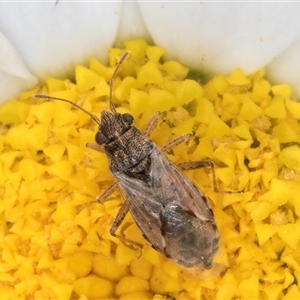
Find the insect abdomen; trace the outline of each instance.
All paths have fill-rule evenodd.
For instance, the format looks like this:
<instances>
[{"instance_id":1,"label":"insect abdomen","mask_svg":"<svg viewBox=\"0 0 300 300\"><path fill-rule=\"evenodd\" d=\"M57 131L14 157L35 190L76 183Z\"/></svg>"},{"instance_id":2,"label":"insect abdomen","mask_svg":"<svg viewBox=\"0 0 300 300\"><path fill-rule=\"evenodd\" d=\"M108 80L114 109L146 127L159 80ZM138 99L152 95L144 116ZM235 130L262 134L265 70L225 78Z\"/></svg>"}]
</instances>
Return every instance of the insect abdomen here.
<instances>
[{"instance_id":1,"label":"insect abdomen","mask_svg":"<svg viewBox=\"0 0 300 300\"><path fill-rule=\"evenodd\" d=\"M191 213L185 210L176 204L170 203L162 210L160 216L162 227L162 233L164 237L166 246L165 253L166 256L171 258L180 264L186 267L191 267L202 266L207 269L211 268L213 258L218 249L218 233L216 225L208 220L205 222L199 219Z\"/></svg>"}]
</instances>

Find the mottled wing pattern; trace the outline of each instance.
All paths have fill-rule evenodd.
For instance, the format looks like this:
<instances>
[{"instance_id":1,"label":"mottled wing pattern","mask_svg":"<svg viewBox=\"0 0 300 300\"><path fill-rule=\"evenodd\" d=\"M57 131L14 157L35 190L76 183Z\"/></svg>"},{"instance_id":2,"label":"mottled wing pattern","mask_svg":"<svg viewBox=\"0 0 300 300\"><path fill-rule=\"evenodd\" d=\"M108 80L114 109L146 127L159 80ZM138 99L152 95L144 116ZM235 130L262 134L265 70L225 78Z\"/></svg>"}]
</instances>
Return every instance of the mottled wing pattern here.
<instances>
[{"instance_id":1,"label":"mottled wing pattern","mask_svg":"<svg viewBox=\"0 0 300 300\"><path fill-rule=\"evenodd\" d=\"M194 183L190 180L155 146L154 150L150 154L151 163L150 180L151 186L147 186L141 181L127 177L124 173L116 174L118 184L125 198L130 211L144 236L155 249L183 266L190 267L201 266L206 268L210 268L212 263L212 259L218 248L218 242L219 234L214 219L213 213L210 206L202 192L196 187Z\"/></svg>"}]
</instances>

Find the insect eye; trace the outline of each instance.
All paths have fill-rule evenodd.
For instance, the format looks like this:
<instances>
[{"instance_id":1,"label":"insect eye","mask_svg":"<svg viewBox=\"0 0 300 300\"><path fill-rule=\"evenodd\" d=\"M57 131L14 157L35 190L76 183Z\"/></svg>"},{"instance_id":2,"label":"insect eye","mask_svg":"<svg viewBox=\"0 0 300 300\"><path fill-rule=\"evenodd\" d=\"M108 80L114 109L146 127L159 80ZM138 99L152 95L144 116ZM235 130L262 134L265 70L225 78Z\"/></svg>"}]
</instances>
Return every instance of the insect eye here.
<instances>
[{"instance_id":1,"label":"insect eye","mask_svg":"<svg viewBox=\"0 0 300 300\"><path fill-rule=\"evenodd\" d=\"M95 134L95 140L98 145L102 145L106 143L107 142L107 138L99 131Z\"/></svg>"},{"instance_id":2,"label":"insect eye","mask_svg":"<svg viewBox=\"0 0 300 300\"><path fill-rule=\"evenodd\" d=\"M127 125L131 125L132 124L134 119L132 115L128 113L126 113L122 115L123 120Z\"/></svg>"}]
</instances>

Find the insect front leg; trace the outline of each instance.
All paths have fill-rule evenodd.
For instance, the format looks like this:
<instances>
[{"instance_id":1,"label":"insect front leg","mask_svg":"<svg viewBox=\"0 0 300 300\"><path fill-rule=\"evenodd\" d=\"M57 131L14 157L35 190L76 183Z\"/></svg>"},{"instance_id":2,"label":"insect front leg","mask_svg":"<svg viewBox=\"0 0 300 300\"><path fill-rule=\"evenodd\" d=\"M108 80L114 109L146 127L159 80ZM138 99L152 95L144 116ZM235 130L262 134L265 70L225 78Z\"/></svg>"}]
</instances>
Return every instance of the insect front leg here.
<instances>
[{"instance_id":1,"label":"insect front leg","mask_svg":"<svg viewBox=\"0 0 300 300\"><path fill-rule=\"evenodd\" d=\"M122 223L127 214L129 210L127 205L124 202L119 210L117 215L114 221L110 230L110 234L115 237L126 243L130 243L129 244L139 247L140 248L144 247L141 244L134 241L128 239L120 235L116 234L116 232Z\"/></svg>"},{"instance_id":2,"label":"insect front leg","mask_svg":"<svg viewBox=\"0 0 300 300\"><path fill-rule=\"evenodd\" d=\"M118 188L117 184L114 182L113 184L108 187L102 195L97 197L97 201L100 203L103 203L110 200L107 198ZM93 143L87 143L86 146L88 148L95 150L99 152L104 153L104 151L103 147L97 144Z\"/></svg>"},{"instance_id":3,"label":"insect front leg","mask_svg":"<svg viewBox=\"0 0 300 300\"><path fill-rule=\"evenodd\" d=\"M88 143L87 142L86 147L102 153L105 153L103 147L100 145L93 143Z\"/></svg>"}]
</instances>

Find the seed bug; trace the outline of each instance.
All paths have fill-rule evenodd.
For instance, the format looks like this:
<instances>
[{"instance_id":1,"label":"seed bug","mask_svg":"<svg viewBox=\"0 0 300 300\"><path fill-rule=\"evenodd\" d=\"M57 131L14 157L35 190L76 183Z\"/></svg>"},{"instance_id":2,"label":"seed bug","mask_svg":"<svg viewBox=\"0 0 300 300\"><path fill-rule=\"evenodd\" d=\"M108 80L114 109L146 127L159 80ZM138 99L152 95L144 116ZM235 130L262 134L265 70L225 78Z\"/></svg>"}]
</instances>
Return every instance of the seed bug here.
<instances>
[{"instance_id":1,"label":"seed bug","mask_svg":"<svg viewBox=\"0 0 300 300\"><path fill-rule=\"evenodd\" d=\"M58 100L67 102L88 114L94 122L100 126L95 136L96 144L88 143L87 147L103 152L107 155L111 172L116 180L98 199L99 202L107 201L110 194L118 187L125 200L116 217L110 230L111 234L125 242L136 243L116 234L118 229L129 210L143 236L153 248L168 258L185 267L202 267L206 269L211 269L212 261L218 249L219 235L213 212L208 199L204 194L182 171L190 169L209 167L212 172L215 192L217 191L216 178L213 162L209 160L187 162L176 165L167 158L164 153L170 150L175 146L190 139L191 135L187 134L172 140L160 149L155 143L148 139L157 124L160 114L156 113L150 121L143 133L133 125L133 116L127 113L123 114L118 113L112 100L112 93L114 80L121 65L128 55L126 51L120 59L109 82L109 103L111 112L103 110L100 119L75 103L68 100L44 95L35 95L35 97L50 100Z\"/></svg>"}]
</instances>

